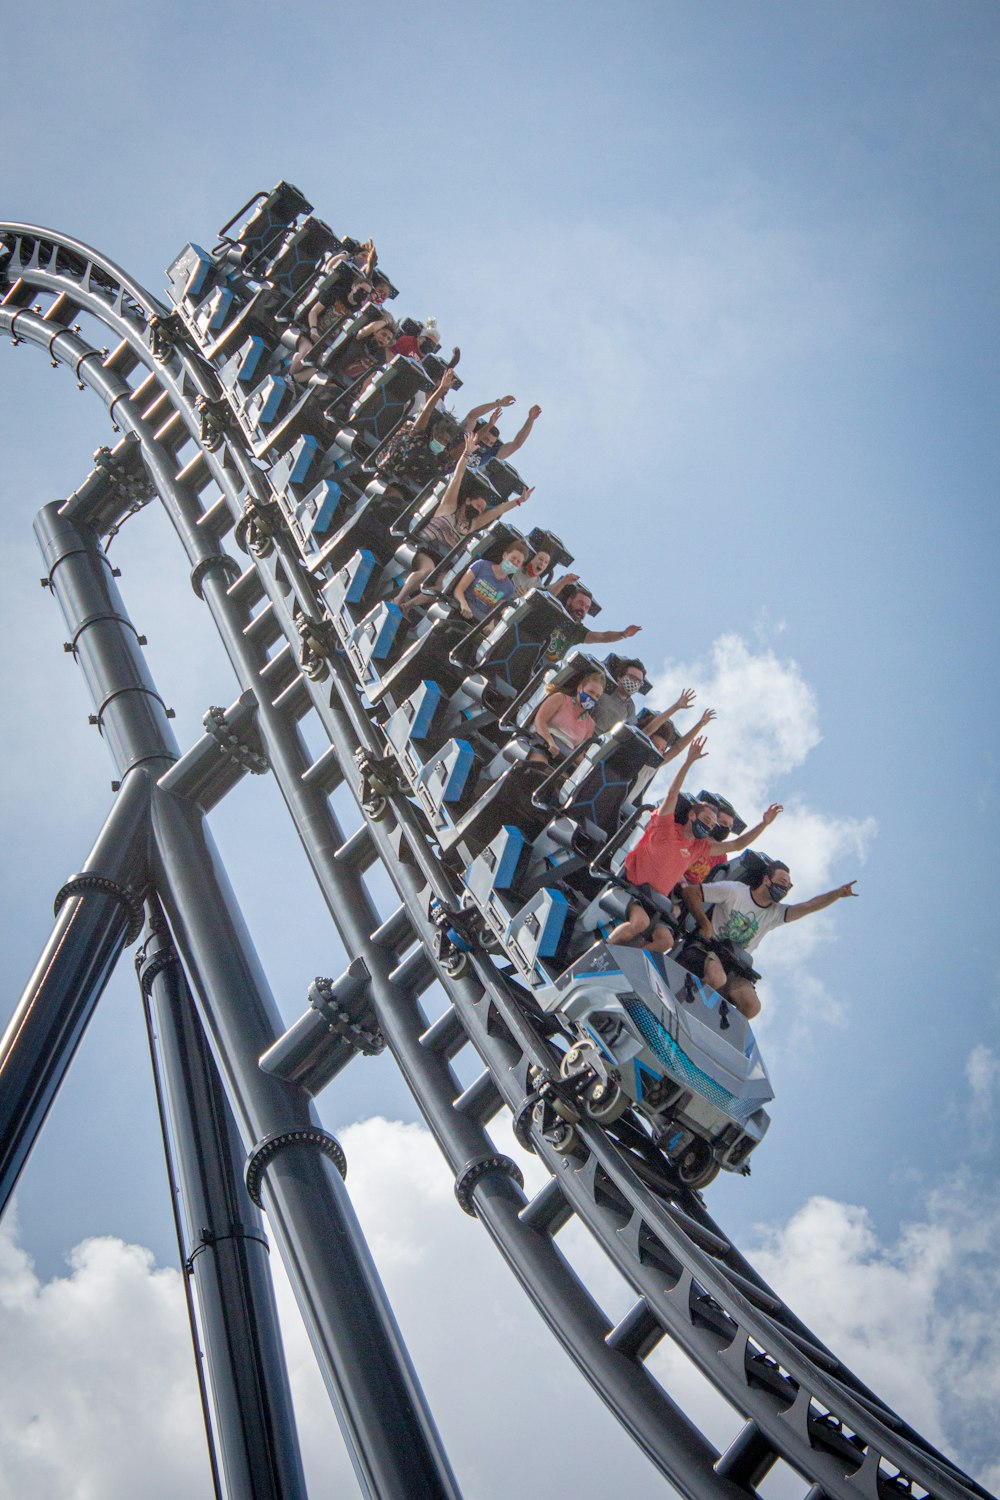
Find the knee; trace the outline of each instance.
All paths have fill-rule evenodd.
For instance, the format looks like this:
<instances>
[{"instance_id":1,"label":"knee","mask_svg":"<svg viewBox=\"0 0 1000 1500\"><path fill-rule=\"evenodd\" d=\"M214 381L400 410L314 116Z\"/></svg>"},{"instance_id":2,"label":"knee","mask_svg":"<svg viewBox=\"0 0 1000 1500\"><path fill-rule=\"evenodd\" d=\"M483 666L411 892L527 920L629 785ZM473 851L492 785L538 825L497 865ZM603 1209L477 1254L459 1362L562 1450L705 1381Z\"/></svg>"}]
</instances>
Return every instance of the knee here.
<instances>
[{"instance_id":1,"label":"knee","mask_svg":"<svg viewBox=\"0 0 1000 1500\"><path fill-rule=\"evenodd\" d=\"M676 942L674 933L662 923L656 926L646 945L650 950L663 954L669 952Z\"/></svg>"},{"instance_id":2,"label":"knee","mask_svg":"<svg viewBox=\"0 0 1000 1500\"><path fill-rule=\"evenodd\" d=\"M731 983L725 989L726 998L731 1001L746 1019L752 1020L760 1013L761 1005L755 989L751 983L743 982L735 984Z\"/></svg>"}]
</instances>

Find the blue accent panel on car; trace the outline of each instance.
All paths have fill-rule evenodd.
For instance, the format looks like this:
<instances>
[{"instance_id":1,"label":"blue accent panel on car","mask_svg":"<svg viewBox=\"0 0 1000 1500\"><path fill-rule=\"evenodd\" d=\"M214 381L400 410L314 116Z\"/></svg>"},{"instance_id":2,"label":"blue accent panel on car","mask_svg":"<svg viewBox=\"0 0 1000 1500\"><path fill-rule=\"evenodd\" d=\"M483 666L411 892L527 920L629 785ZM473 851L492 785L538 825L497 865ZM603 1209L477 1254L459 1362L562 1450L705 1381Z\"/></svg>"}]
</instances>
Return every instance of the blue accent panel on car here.
<instances>
[{"instance_id":1,"label":"blue accent panel on car","mask_svg":"<svg viewBox=\"0 0 1000 1500\"><path fill-rule=\"evenodd\" d=\"M436 682L425 680L422 686L423 692L411 725L409 739L414 740L423 739L428 733L442 698L442 690Z\"/></svg>"},{"instance_id":2,"label":"blue accent panel on car","mask_svg":"<svg viewBox=\"0 0 1000 1500\"><path fill-rule=\"evenodd\" d=\"M461 798L467 780L475 760L475 754L472 745L463 740L456 740L451 743L459 750L455 757L442 793L442 801L446 803L456 801Z\"/></svg>"},{"instance_id":3,"label":"blue accent panel on car","mask_svg":"<svg viewBox=\"0 0 1000 1500\"><path fill-rule=\"evenodd\" d=\"M493 887L497 890L507 890L513 881L525 846L525 838L520 829L513 825L504 825L502 833L505 837L502 850L493 877Z\"/></svg>"},{"instance_id":4,"label":"blue accent panel on car","mask_svg":"<svg viewBox=\"0 0 1000 1500\"><path fill-rule=\"evenodd\" d=\"M342 493L340 485L335 481L327 479L320 482L309 494L306 498L315 508L312 522L308 529L312 535L323 535L329 530L338 509Z\"/></svg>"},{"instance_id":5,"label":"blue accent panel on car","mask_svg":"<svg viewBox=\"0 0 1000 1500\"><path fill-rule=\"evenodd\" d=\"M551 903L538 941L537 956L541 958L552 957L557 951L569 910L568 900L563 893L550 890Z\"/></svg>"},{"instance_id":6,"label":"blue accent panel on car","mask_svg":"<svg viewBox=\"0 0 1000 1500\"><path fill-rule=\"evenodd\" d=\"M298 484L305 480L319 445L317 440L312 434L303 433L294 446L289 456L291 460L287 482Z\"/></svg>"},{"instance_id":7,"label":"blue accent panel on car","mask_svg":"<svg viewBox=\"0 0 1000 1500\"><path fill-rule=\"evenodd\" d=\"M403 619L402 612L397 605L390 601L383 604L384 616L379 628L368 659L375 661L383 660L388 656Z\"/></svg>"}]
</instances>

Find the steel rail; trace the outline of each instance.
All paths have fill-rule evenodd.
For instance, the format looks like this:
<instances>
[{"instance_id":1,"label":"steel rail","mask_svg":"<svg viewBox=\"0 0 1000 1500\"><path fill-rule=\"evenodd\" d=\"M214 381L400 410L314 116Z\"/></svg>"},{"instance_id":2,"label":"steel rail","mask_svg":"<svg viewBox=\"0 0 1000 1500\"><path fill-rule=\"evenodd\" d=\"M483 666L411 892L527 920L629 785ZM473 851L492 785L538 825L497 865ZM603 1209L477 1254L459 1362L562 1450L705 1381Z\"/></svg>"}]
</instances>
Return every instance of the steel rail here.
<instances>
[{"instance_id":1,"label":"steel rail","mask_svg":"<svg viewBox=\"0 0 1000 1500\"><path fill-rule=\"evenodd\" d=\"M872 1495L899 1488L887 1465L941 1497L988 1493L940 1456L845 1369L780 1301L710 1219L698 1199L662 1183L651 1193L630 1153L619 1150L597 1127L585 1128L586 1161L579 1167L535 1142L559 1186L540 1207L524 1206L509 1177L483 1176L471 1197L495 1239L513 1206L519 1224L548 1239L569 1210L581 1216L641 1296L638 1306L604 1344L635 1364L665 1330L750 1422L718 1465L716 1486L734 1482L745 1489L780 1455L828 1493L856 1496L859 1486ZM492 962L476 959L478 980L454 981L440 971L460 1034L470 1038L489 1068L498 1096L480 1088L472 1114L481 1112L482 1101L517 1108L525 1096L528 1060L552 1061ZM148 318L163 316L163 307L87 247L31 226L3 225L0 234L33 240L28 258L12 257L12 269L35 289L65 296L103 320L109 279L120 276L117 307L140 307ZM413 1012L405 1026L397 987L374 1005L404 1074L453 1168L460 1171L462 1152L492 1144L485 1132L455 1140L454 1116L470 1124L468 1102L455 1111L456 1080L432 1079L418 1052L448 1063L428 1042L436 1028L420 1034L412 988L401 992ZM372 842L404 898L411 928L426 940L421 901L428 886L454 902L458 892L437 863L410 805L393 798L396 839L385 824L370 827ZM210 452L200 460L198 492L215 482L224 500L211 517L217 525L197 530L209 518L188 488L186 517L171 514L191 557L194 536L203 543L196 565L225 566L221 553L208 550L238 517L248 465L235 455L236 432L225 439L230 463ZM284 743L276 774L327 898L344 896L348 881L331 877L329 850L344 844L329 808L314 827L311 810L295 811L291 780L310 774L307 758L276 710L263 735L270 756L274 742ZM51 357L75 356L78 381L94 384L123 425L138 433L163 501L167 464L136 420L129 388L91 379L95 350L56 341L61 332L35 327L34 314L0 308L0 326L48 349ZM214 373L194 352L157 363L137 321L119 312L114 327L167 396L187 438L198 436L193 398L213 388ZM381 751L351 683L335 674L331 696L287 665L284 681L298 716L312 705L337 746L342 767L345 751L359 744ZM242 583L243 595L266 593L279 636L295 641L286 595L290 586L300 607L318 610L313 581L292 549L281 545L270 567L256 561ZM97 267L101 298L73 281L72 266L59 265L58 244ZM254 684L230 619L222 635L244 687ZM342 932L348 946L373 957L368 920ZM210 567L204 593L217 622L228 611ZM704 1449L684 1490L704 1494ZM501 1246L537 1302L540 1297L509 1244ZM586 1351L555 1326L583 1368L589 1363ZM635 1424L613 1399L609 1403L636 1437ZM453 1094L447 1129L441 1092ZM354 895L365 896L359 876ZM321 824L319 845L309 848Z\"/></svg>"}]
</instances>

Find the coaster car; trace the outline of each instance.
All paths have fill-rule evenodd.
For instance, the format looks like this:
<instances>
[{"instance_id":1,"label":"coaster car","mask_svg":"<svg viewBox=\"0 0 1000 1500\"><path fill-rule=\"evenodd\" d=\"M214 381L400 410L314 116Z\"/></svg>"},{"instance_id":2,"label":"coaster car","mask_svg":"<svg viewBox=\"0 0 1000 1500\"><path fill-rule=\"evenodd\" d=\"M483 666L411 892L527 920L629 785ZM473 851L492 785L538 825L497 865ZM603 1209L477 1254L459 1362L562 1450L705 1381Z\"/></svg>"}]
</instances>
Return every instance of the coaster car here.
<instances>
[{"instance_id":1,"label":"coaster car","mask_svg":"<svg viewBox=\"0 0 1000 1500\"><path fill-rule=\"evenodd\" d=\"M584 1073L594 1075L583 1095L585 1113L605 1123L632 1106L650 1122L655 1140L668 1157L679 1180L689 1188L702 1188L722 1169L749 1174L748 1159L771 1123L764 1107L774 1096L753 1032L747 1020L712 989L668 957L600 941L544 990L534 992L539 1008L568 1020L579 1039L564 1056L561 1074L570 1081Z\"/></svg>"}]
</instances>

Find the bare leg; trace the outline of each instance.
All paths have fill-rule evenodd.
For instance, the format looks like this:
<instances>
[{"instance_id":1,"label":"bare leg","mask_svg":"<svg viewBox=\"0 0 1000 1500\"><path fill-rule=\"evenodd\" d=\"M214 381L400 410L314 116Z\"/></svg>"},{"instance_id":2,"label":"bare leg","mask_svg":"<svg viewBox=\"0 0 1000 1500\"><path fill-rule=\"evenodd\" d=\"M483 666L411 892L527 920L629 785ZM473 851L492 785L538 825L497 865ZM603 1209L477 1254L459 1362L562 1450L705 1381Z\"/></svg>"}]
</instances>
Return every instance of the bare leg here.
<instances>
[{"instance_id":1,"label":"bare leg","mask_svg":"<svg viewBox=\"0 0 1000 1500\"><path fill-rule=\"evenodd\" d=\"M742 978L731 978L725 986L724 991L725 998L731 1003L749 1020L753 1020L759 1013L761 1008L759 999L752 982Z\"/></svg>"},{"instance_id":2,"label":"bare leg","mask_svg":"<svg viewBox=\"0 0 1000 1500\"><path fill-rule=\"evenodd\" d=\"M418 552L412 569L392 602L401 607L407 604L414 592L418 591L423 582L433 570L436 561L426 554Z\"/></svg>"},{"instance_id":3,"label":"bare leg","mask_svg":"<svg viewBox=\"0 0 1000 1500\"><path fill-rule=\"evenodd\" d=\"M629 906L626 920L615 927L605 940L610 944L632 945L644 936L650 925L650 919L642 906L637 902L632 902Z\"/></svg>"}]
</instances>

